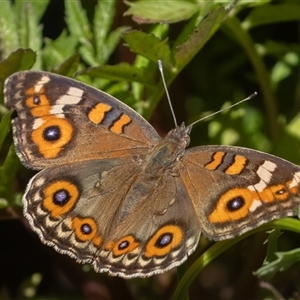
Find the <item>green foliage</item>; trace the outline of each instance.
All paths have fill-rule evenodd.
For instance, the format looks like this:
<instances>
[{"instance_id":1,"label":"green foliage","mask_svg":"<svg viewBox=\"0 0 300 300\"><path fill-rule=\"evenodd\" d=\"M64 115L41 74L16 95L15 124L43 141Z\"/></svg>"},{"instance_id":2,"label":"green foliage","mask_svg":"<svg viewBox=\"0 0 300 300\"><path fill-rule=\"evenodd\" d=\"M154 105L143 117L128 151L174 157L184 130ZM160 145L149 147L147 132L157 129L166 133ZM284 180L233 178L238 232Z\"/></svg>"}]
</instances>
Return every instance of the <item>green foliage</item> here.
<instances>
[{"instance_id":1,"label":"green foliage","mask_svg":"<svg viewBox=\"0 0 300 300\"><path fill-rule=\"evenodd\" d=\"M195 14L199 12L201 5L197 3L195 3L188 1L173 1L171 6L169 1L163 1L158 5L153 1L144 1L132 2L126 1L130 8L126 12L124 15L131 15L134 21L138 23L158 23L162 22L169 23L174 23L189 19Z\"/></svg>"},{"instance_id":2,"label":"green foliage","mask_svg":"<svg viewBox=\"0 0 300 300\"><path fill-rule=\"evenodd\" d=\"M277 252L276 255L278 258L270 263L262 267L254 273L258 276L264 279L265 280L269 280L279 272L283 272L287 270L295 264L300 261L300 248L298 248L293 250L285 252Z\"/></svg>"},{"instance_id":3,"label":"green foliage","mask_svg":"<svg viewBox=\"0 0 300 300\"><path fill-rule=\"evenodd\" d=\"M160 101L165 93L159 74L157 61L162 59L166 79L178 120L189 124L196 120L245 97L256 90L259 95L254 99L224 112L192 129L192 144L232 144L270 152L296 163L300 164L300 79L300 49L297 32L300 19L300 3L286 0L275 3L271 1L198 1L194 0L176 1L128 1L125 13L118 1L65 1L65 25L55 38L46 37L43 28L48 22L40 23L49 7L49 1L12 1L6 0L1 2L0 19L0 87L9 75L15 72L32 68L50 71L71 77L76 76L81 80L113 95L130 105L148 119L153 118L160 133L172 128L170 111ZM219 242L210 247L204 238L195 254L198 258L179 279L174 296L175 299L185 299L191 290L191 300L196 290L204 299L221 298L208 288L197 288L192 285L196 277L202 274L216 259L219 264L225 264L221 257L240 258L240 251L249 265L256 263L255 258L262 256L262 242L258 244L256 251L240 246L253 238L253 234L274 228L299 233L299 220L287 219L272 222L233 240ZM0 128L1 165L0 170L0 208L4 214L22 217L19 209L20 195L29 179L29 174L22 167L12 148L9 122L11 115L3 105L3 97L1 93L0 114L2 118ZM275 281L276 277L299 261L299 242L286 238L284 234L279 237L277 232L269 236L264 266L258 269L262 262L257 267L256 275L275 282L279 288L285 285ZM130 281L138 299L165 299L171 292L151 279ZM233 280L236 285L234 291L236 299L242 294L244 285L252 277L251 270L246 274L241 273L240 280ZM251 298L268 298L256 288ZM21 285L16 288L16 298L25 298ZM299 275L294 277L290 274L287 280L299 280ZM38 294L38 284L30 287ZM233 267L227 265L228 275ZM91 272L83 276L96 276ZM50 26L55 22L52 15ZM287 252L277 251L282 247ZM293 286L293 292L299 287ZM68 299L65 295L60 299Z\"/></svg>"}]
</instances>

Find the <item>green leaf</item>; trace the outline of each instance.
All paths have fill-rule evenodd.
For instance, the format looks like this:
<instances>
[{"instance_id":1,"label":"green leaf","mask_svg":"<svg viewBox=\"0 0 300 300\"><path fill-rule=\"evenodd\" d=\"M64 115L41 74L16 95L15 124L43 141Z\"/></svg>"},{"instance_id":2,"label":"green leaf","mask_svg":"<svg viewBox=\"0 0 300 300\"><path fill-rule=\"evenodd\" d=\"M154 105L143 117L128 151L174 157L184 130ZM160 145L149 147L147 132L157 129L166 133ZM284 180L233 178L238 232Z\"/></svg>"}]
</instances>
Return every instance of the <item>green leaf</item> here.
<instances>
[{"instance_id":1,"label":"green leaf","mask_svg":"<svg viewBox=\"0 0 300 300\"><path fill-rule=\"evenodd\" d=\"M52 70L55 73L63 75L69 77L73 77L74 73L78 70L79 63L80 61L80 57L78 54L74 54L61 63L61 64Z\"/></svg>"},{"instance_id":2,"label":"green leaf","mask_svg":"<svg viewBox=\"0 0 300 300\"><path fill-rule=\"evenodd\" d=\"M13 112L14 111L10 111L4 115L1 120L0 125L0 149L2 148L2 144L7 135L10 131L11 127L11 116Z\"/></svg>"},{"instance_id":3,"label":"green leaf","mask_svg":"<svg viewBox=\"0 0 300 300\"><path fill-rule=\"evenodd\" d=\"M112 66L108 65L90 68L77 73L77 75L88 75L94 77L106 78L107 79L119 81L130 81L139 82L151 86L155 86L154 80L147 73L145 69L135 67L126 63L122 63Z\"/></svg>"},{"instance_id":4,"label":"green leaf","mask_svg":"<svg viewBox=\"0 0 300 300\"><path fill-rule=\"evenodd\" d=\"M115 0L112 0L108 1L99 1L95 8L94 23L94 29L96 41L96 45L98 42L100 47L99 49L101 49L101 43L104 43L107 36L109 35L115 12L115 8L116 2Z\"/></svg>"},{"instance_id":5,"label":"green leaf","mask_svg":"<svg viewBox=\"0 0 300 300\"><path fill-rule=\"evenodd\" d=\"M44 65L44 69L49 70L56 68L59 65L65 60L74 55L75 50L78 43L78 38L73 35L68 35L65 29L58 38L53 41L49 39L45 38L45 46L42 53L43 57Z\"/></svg>"},{"instance_id":6,"label":"green leaf","mask_svg":"<svg viewBox=\"0 0 300 300\"><path fill-rule=\"evenodd\" d=\"M267 249L267 253L266 257L264 261L264 265L265 265L275 260L276 256L275 252L277 251L277 241L281 234L281 231L279 230L271 230L268 236L267 241L268 246Z\"/></svg>"},{"instance_id":7,"label":"green leaf","mask_svg":"<svg viewBox=\"0 0 300 300\"><path fill-rule=\"evenodd\" d=\"M300 124L300 113L298 113L294 118L288 125L284 127L281 135L273 150L273 153L278 156L283 157L295 163L299 164L300 162L300 130L299 132ZM286 146L288 145L293 145L292 147Z\"/></svg>"},{"instance_id":8,"label":"green leaf","mask_svg":"<svg viewBox=\"0 0 300 300\"><path fill-rule=\"evenodd\" d=\"M233 239L222 241L216 243L201 255L192 265L180 280L175 292L173 299L184 299L188 294L189 288L201 271L216 258L225 251L240 241L251 235L255 233L255 232L266 231L273 228L280 229L290 230L295 232L300 233L300 221L290 218L285 218L283 219L275 220L261 226L253 230L249 231L244 234Z\"/></svg>"},{"instance_id":9,"label":"green leaf","mask_svg":"<svg viewBox=\"0 0 300 300\"><path fill-rule=\"evenodd\" d=\"M95 57L95 51L94 47L92 43L92 33L88 19L85 12L82 7L79 0L75 1L65 1L66 19L67 24L71 35L75 37L80 43L79 52L84 60L90 65L96 65L97 61Z\"/></svg>"},{"instance_id":10,"label":"green leaf","mask_svg":"<svg viewBox=\"0 0 300 300\"><path fill-rule=\"evenodd\" d=\"M16 16L12 6L11 1L7 0L3 0L5 1L1 1L0 18L0 26L1 30L0 31L1 51L3 52L0 56L5 57L9 55L9 53L19 47L19 41L18 30L16 20Z\"/></svg>"},{"instance_id":11,"label":"green leaf","mask_svg":"<svg viewBox=\"0 0 300 300\"><path fill-rule=\"evenodd\" d=\"M283 4L272 5L274 4L267 5L263 5L252 10L247 17L243 22L242 25L244 29L248 29L259 26L264 25L282 22L296 21L300 21L300 5L291 3L281 3Z\"/></svg>"},{"instance_id":12,"label":"green leaf","mask_svg":"<svg viewBox=\"0 0 300 300\"><path fill-rule=\"evenodd\" d=\"M259 50L261 54L266 55L270 54L276 56L276 57L280 56L287 55L290 53L300 53L300 45L296 44L291 44L280 42L275 41L271 40L267 40L262 46L260 44L259 46Z\"/></svg>"},{"instance_id":13,"label":"green leaf","mask_svg":"<svg viewBox=\"0 0 300 300\"><path fill-rule=\"evenodd\" d=\"M276 273L281 272L288 270L291 266L300 261L300 248L298 248L293 250L285 252L277 252L276 255L278 258L272 262L265 265L257 270L257 271L253 273L260 278L262 278L265 280L269 280L273 277L274 277Z\"/></svg>"},{"instance_id":14,"label":"green leaf","mask_svg":"<svg viewBox=\"0 0 300 300\"><path fill-rule=\"evenodd\" d=\"M171 53L169 45L167 44L167 40L162 41L153 34L147 34L140 31L133 30L123 35L123 38L127 43L132 51L147 58L155 63L159 60L163 61L164 65L168 66L172 66L174 61Z\"/></svg>"},{"instance_id":15,"label":"green leaf","mask_svg":"<svg viewBox=\"0 0 300 300\"><path fill-rule=\"evenodd\" d=\"M194 56L205 44L216 31L219 27L224 19L225 15L225 9L222 7L218 7L201 22L199 24L194 30L194 32L188 37L186 41L179 45L178 46L174 54L176 62L176 66L180 68L184 65L188 63Z\"/></svg>"},{"instance_id":16,"label":"green leaf","mask_svg":"<svg viewBox=\"0 0 300 300\"><path fill-rule=\"evenodd\" d=\"M0 63L0 77L3 81L4 80L10 75L15 72L23 70L27 70L31 68L35 62L36 56L35 52L30 49L18 49L10 54L8 58L4 60Z\"/></svg>"},{"instance_id":17,"label":"green leaf","mask_svg":"<svg viewBox=\"0 0 300 300\"><path fill-rule=\"evenodd\" d=\"M193 15L198 12L201 7L199 4L186 1L143 1L131 2L125 1L126 4L131 7L124 13L125 16L132 15L132 19L138 23L173 23L189 19Z\"/></svg>"},{"instance_id":18,"label":"green leaf","mask_svg":"<svg viewBox=\"0 0 300 300\"><path fill-rule=\"evenodd\" d=\"M3 164L0 168L0 197L12 203L13 199L13 189L15 181L15 175L17 170L20 166L20 162L15 153L13 145L11 145L9 149L8 153Z\"/></svg>"},{"instance_id":19,"label":"green leaf","mask_svg":"<svg viewBox=\"0 0 300 300\"><path fill-rule=\"evenodd\" d=\"M37 2L25 2L21 1L16 3L16 5L20 2L20 10L18 14L17 21L19 29L19 36L20 46L23 48L29 48L35 51L41 50L42 44L42 28L39 22L39 18L35 4ZM40 68L41 64L40 56L37 56L35 64L37 68ZM38 11L41 8L39 7Z\"/></svg>"},{"instance_id":20,"label":"green leaf","mask_svg":"<svg viewBox=\"0 0 300 300\"><path fill-rule=\"evenodd\" d=\"M94 38L97 58L98 64L102 64L106 61L109 56L111 52L106 43L106 39L110 31L115 12L115 0L110 1L99 1L95 8L94 21Z\"/></svg>"},{"instance_id":21,"label":"green leaf","mask_svg":"<svg viewBox=\"0 0 300 300\"><path fill-rule=\"evenodd\" d=\"M9 206L9 202L4 198L0 198L0 209L3 209L8 207Z\"/></svg>"},{"instance_id":22,"label":"green leaf","mask_svg":"<svg viewBox=\"0 0 300 300\"><path fill-rule=\"evenodd\" d=\"M24 14L24 3L26 6L29 1L34 9L35 17L38 20L40 20L43 16L48 5L50 1L48 0L30 1L19 0L15 0L14 3L15 10L16 10L19 16L22 14Z\"/></svg>"},{"instance_id":23,"label":"green leaf","mask_svg":"<svg viewBox=\"0 0 300 300\"><path fill-rule=\"evenodd\" d=\"M120 27L113 31L111 32L107 38L104 45L103 45L101 50L97 50L101 52L99 52L97 52L97 60L99 65L106 63L113 52L115 50L121 39L121 37L124 33L125 32L129 30L129 27ZM101 53L100 58L99 55L100 53Z\"/></svg>"},{"instance_id":24,"label":"green leaf","mask_svg":"<svg viewBox=\"0 0 300 300\"><path fill-rule=\"evenodd\" d=\"M1 30L0 33L1 49L3 57L8 56L13 51L21 47L26 48L30 48L36 51L41 49L42 41L42 32L41 27L39 24L40 19L46 8L49 1L29 2L18 0L12 5L9 4L10 1L1 1L0 22L0 26ZM40 67L40 57L35 61L36 67Z\"/></svg>"},{"instance_id":25,"label":"green leaf","mask_svg":"<svg viewBox=\"0 0 300 300\"><path fill-rule=\"evenodd\" d=\"M87 16L80 3L80 1L76 0L74 1L65 1L66 19L65 18L69 30L72 35L78 37L82 43L83 43L90 40L92 36L91 34L91 30Z\"/></svg>"}]
</instances>

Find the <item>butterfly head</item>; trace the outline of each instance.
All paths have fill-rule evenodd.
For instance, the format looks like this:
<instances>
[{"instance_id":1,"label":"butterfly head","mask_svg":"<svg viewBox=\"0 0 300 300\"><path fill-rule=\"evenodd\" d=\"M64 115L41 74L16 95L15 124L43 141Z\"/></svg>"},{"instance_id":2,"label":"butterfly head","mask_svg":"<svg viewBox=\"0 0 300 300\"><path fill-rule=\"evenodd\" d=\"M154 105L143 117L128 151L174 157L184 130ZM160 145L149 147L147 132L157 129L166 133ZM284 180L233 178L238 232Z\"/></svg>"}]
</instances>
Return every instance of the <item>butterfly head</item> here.
<instances>
[{"instance_id":1,"label":"butterfly head","mask_svg":"<svg viewBox=\"0 0 300 300\"><path fill-rule=\"evenodd\" d=\"M174 143L180 147L180 148L184 149L189 145L190 141L190 134L192 127L193 126L185 126L184 121L180 126L176 126L176 128L172 129L167 135L165 139L172 143Z\"/></svg>"}]
</instances>

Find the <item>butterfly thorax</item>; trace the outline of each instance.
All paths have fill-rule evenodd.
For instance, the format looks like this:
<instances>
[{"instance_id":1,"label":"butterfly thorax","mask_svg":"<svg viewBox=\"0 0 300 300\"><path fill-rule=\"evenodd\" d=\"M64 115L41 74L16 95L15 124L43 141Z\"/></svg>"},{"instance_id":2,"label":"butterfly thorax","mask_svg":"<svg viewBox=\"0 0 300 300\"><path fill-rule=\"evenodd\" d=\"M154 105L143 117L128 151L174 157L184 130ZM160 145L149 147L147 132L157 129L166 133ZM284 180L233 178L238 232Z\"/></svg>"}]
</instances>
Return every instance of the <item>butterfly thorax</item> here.
<instances>
[{"instance_id":1,"label":"butterfly thorax","mask_svg":"<svg viewBox=\"0 0 300 300\"><path fill-rule=\"evenodd\" d=\"M182 124L169 132L166 137L159 142L154 148L150 154L146 166L144 170L146 175L152 177L159 178L167 171L171 171L173 174L173 169L177 161L183 156L185 149L188 145L190 141L190 138L189 134L191 130L191 127L185 127L184 122Z\"/></svg>"},{"instance_id":2,"label":"butterfly thorax","mask_svg":"<svg viewBox=\"0 0 300 300\"><path fill-rule=\"evenodd\" d=\"M121 224L128 216L131 213L149 202L149 195L153 195L157 193L159 185L161 188L166 181L166 176L171 176L178 177L179 175L178 162L183 155L186 147L188 146L190 139L189 135L191 128L187 127L183 124L182 124L169 132L165 138L158 142L149 154L145 162L145 166L138 175L134 178L130 187L127 191L122 203L119 207L120 214L115 219L117 224ZM153 214L158 215L167 208L163 204L160 208L156 207Z\"/></svg>"}]
</instances>

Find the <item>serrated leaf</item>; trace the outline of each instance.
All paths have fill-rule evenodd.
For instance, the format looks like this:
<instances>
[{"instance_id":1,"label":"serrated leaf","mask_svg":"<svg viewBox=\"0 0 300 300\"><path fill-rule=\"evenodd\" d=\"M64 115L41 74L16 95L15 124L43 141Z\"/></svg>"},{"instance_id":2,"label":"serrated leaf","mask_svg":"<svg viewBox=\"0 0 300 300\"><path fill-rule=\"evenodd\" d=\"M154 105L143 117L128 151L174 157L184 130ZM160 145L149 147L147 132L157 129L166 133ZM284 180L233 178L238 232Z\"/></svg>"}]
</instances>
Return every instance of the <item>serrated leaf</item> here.
<instances>
[{"instance_id":1,"label":"serrated leaf","mask_svg":"<svg viewBox=\"0 0 300 300\"><path fill-rule=\"evenodd\" d=\"M139 82L148 85L152 86L155 84L153 79L147 73L146 69L141 68L137 68L126 63L119 63L121 64L110 66L108 65L90 68L77 73L77 75L88 75L94 77L106 78L107 79L119 81L130 81Z\"/></svg>"},{"instance_id":2,"label":"serrated leaf","mask_svg":"<svg viewBox=\"0 0 300 300\"><path fill-rule=\"evenodd\" d=\"M104 57L108 57L107 50L106 39L110 31L115 12L115 0L110 1L101 1L97 3L99 4L95 7L94 22L94 33L95 39L94 37L97 59L98 63L102 65L106 61Z\"/></svg>"},{"instance_id":3,"label":"serrated leaf","mask_svg":"<svg viewBox=\"0 0 300 300\"><path fill-rule=\"evenodd\" d=\"M259 26L269 24L281 22L298 21L300 20L300 5L291 3L282 3L284 4L270 5L264 5L256 8L251 11L247 17L243 22L242 25L244 29L248 29Z\"/></svg>"},{"instance_id":4,"label":"serrated leaf","mask_svg":"<svg viewBox=\"0 0 300 300\"><path fill-rule=\"evenodd\" d=\"M11 53L8 58L0 62L0 77L3 81L4 80L10 75L15 72L23 70L27 70L31 68L35 62L36 57L36 53L30 49L17 49L17 50Z\"/></svg>"},{"instance_id":5,"label":"serrated leaf","mask_svg":"<svg viewBox=\"0 0 300 300\"><path fill-rule=\"evenodd\" d=\"M18 16L19 38L21 47L26 48L30 48L36 51L40 49L42 45L42 28L39 24L39 19L36 13L34 2L22 2L22 5L20 13L19 12Z\"/></svg>"},{"instance_id":6,"label":"serrated leaf","mask_svg":"<svg viewBox=\"0 0 300 300\"><path fill-rule=\"evenodd\" d=\"M94 65L98 65L98 62L92 44L86 44L81 46L80 45L79 50L78 50L83 60L89 65L94 66Z\"/></svg>"},{"instance_id":7,"label":"serrated leaf","mask_svg":"<svg viewBox=\"0 0 300 300\"><path fill-rule=\"evenodd\" d=\"M125 1L126 4L131 7L123 14L126 16L131 15L133 20L139 23L173 23L189 19L192 15L198 12L200 8L199 4L186 1L168 1L143 1L131 2Z\"/></svg>"},{"instance_id":8,"label":"serrated leaf","mask_svg":"<svg viewBox=\"0 0 300 300\"><path fill-rule=\"evenodd\" d=\"M210 38L217 30L221 24L224 19L226 11L222 6L216 9L210 14L201 22L199 24L191 35L187 37L187 40L177 47L176 51L175 51L174 55L176 62L176 66L180 68L183 64L184 65L193 58L196 53L201 49Z\"/></svg>"},{"instance_id":9,"label":"serrated leaf","mask_svg":"<svg viewBox=\"0 0 300 300\"><path fill-rule=\"evenodd\" d=\"M267 240L267 253L264 262L265 265L275 260L276 259L277 245L278 238L280 237L281 233L281 231L276 229L270 231Z\"/></svg>"},{"instance_id":10,"label":"serrated leaf","mask_svg":"<svg viewBox=\"0 0 300 300\"><path fill-rule=\"evenodd\" d=\"M80 44L79 51L82 57L88 64L93 65L97 64L95 56L95 51L92 42L92 33L88 19L85 12L82 7L79 1L65 1L66 19L67 24L71 35L77 38Z\"/></svg>"},{"instance_id":11,"label":"serrated leaf","mask_svg":"<svg viewBox=\"0 0 300 300\"><path fill-rule=\"evenodd\" d=\"M50 70L58 66L62 61L67 59L73 55L75 51L78 40L74 35L68 35L66 31L64 30L58 38L53 41L49 39L45 38L45 46L42 53L43 57L44 65L44 69Z\"/></svg>"},{"instance_id":12,"label":"serrated leaf","mask_svg":"<svg viewBox=\"0 0 300 300\"><path fill-rule=\"evenodd\" d=\"M260 278L262 278L265 280L270 280L276 273L285 271L291 267L294 264L300 261L300 249L298 248L293 250L285 252L279 252L275 254L278 258L274 261L258 269L254 274Z\"/></svg>"},{"instance_id":13,"label":"serrated leaf","mask_svg":"<svg viewBox=\"0 0 300 300\"><path fill-rule=\"evenodd\" d=\"M36 19L40 20L44 14L47 7L50 1L48 0L41 0L39 1L27 1L28 2L29 2L33 5L34 9L35 17ZM19 15L23 13L24 15L24 3L27 3L23 0L15 0L14 3L15 10L18 12L18 16Z\"/></svg>"},{"instance_id":14,"label":"serrated leaf","mask_svg":"<svg viewBox=\"0 0 300 300\"><path fill-rule=\"evenodd\" d=\"M9 0L6 0L1 2L0 18L0 29L1 27L0 34L1 48L2 54L1 52L2 58L3 58L9 55L10 52L16 49L19 45L18 30L17 31L16 17L12 7L12 5Z\"/></svg>"},{"instance_id":15,"label":"serrated leaf","mask_svg":"<svg viewBox=\"0 0 300 300\"><path fill-rule=\"evenodd\" d=\"M41 15L44 13L49 1L29 2L19 0L15 0L13 5L8 5L6 1L1 4L0 23L1 30L0 39L3 44L2 46L4 55L7 56L10 52L15 50L20 47L26 48L30 48L34 50L40 50L42 43L42 31L39 23ZM39 59L37 59L36 64L40 66Z\"/></svg>"},{"instance_id":16,"label":"serrated leaf","mask_svg":"<svg viewBox=\"0 0 300 300\"><path fill-rule=\"evenodd\" d=\"M74 1L65 1L66 19L65 19L68 26L68 28L71 34L78 37L82 42L86 40L91 38L91 30L87 16L80 3L80 1L76 0Z\"/></svg>"},{"instance_id":17,"label":"serrated leaf","mask_svg":"<svg viewBox=\"0 0 300 300\"><path fill-rule=\"evenodd\" d=\"M110 0L112 1L100 1L95 8L94 22L94 26L95 36L100 43L103 43L105 40L110 31L114 16L115 12L115 8L116 2L115 0Z\"/></svg>"},{"instance_id":18,"label":"serrated leaf","mask_svg":"<svg viewBox=\"0 0 300 300\"><path fill-rule=\"evenodd\" d=\"M163 61L164 65L173 66L173 59L170 48L166 40L162 41L153 34L147 34L143 32L134 30L123 35L123 39L126 41L132 51L147 58L155 63L159 60Z\"/></svg>"}]
</instances>

